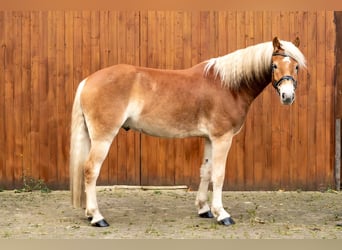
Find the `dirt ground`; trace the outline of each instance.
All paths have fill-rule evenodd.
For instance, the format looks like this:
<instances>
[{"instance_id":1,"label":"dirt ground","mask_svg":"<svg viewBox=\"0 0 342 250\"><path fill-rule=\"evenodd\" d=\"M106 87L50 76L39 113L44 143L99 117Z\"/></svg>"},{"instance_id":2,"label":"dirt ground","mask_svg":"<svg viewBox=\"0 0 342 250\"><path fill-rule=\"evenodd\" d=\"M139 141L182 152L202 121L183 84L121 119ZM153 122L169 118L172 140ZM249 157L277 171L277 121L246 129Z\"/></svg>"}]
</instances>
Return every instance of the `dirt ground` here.
<instances>
[{"instance_id":1,"label":"dirt ground","mask_svg":"<svg viewBox=\"0 0 342 250\"><path fill-rule=\"evenodd\" d=\"M194 204L196 192L184 190L150 190L110 188L103 188L98 190L98 201L102 213L110 224L108 228L96 228L90 226L81 209L73 209L70 204L70 191L53 191L49 193L43 193L39 191L16 193L12 191L6 191L0 192L0 238L15 239L19 238L50 239L130 239L134 238L145 239L149 238L186 239L281 239L342 239L342 193L333 191L319 192L224 192L223 197L224 206L236 221L236 225L228 227L218 225L214 219L205 219L197 217L197 210Z\"/></svg>"}]
</instances>

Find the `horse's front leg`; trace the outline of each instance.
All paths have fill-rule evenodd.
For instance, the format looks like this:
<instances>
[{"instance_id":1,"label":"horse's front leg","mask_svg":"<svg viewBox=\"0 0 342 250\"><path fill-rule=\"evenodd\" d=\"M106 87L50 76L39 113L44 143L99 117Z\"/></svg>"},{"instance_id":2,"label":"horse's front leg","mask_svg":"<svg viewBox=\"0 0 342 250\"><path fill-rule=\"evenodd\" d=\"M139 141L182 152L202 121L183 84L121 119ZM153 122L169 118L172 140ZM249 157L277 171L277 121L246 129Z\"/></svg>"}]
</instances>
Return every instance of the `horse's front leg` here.
<instances>
[{"instance_id":1,"label":"horse's front leg","mask_svg":"<svg viewBox=\"0 0 342 250\"><path fill-rule=\"evenodd\" d=\"M211 210L213 214L217 219L219 223L227 226L230 225L235 224L229 213L225 211L223 207L222 200L222 190L224 181L226 161L227 157L232 141L233 134L230 133L226 135L219 138L212 139L212 158L213 158L211 179L213 184L213 191L212 206Z\"/></svg>"},{"instance_id":2,"label":"horse's front leg","mask_svg":"<svg viewBox=\"0 0 342 250\"><path fill-rule=\"evenodd\" d=\"M211 143L209 139L205 139L205 144L203 162L201 166L200 173L200 179L201 177L200 183L197 194L196 201L195 203L198 208L198 213L200 217L205 218L213 218L210 208L208 204L208 190L211 179L212 156L212 148Z\"/></svg>"}]
</instances>

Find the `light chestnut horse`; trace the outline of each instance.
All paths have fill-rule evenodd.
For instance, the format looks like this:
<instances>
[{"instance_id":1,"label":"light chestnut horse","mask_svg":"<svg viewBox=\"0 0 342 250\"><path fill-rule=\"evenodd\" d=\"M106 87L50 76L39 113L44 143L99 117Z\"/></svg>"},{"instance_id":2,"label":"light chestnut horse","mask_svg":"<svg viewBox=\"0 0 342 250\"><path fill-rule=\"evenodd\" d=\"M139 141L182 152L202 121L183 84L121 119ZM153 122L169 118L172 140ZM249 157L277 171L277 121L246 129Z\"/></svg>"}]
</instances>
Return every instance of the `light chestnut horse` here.
<instances>
[{"instance_id":1,"label":"light chestnut horse","mask_svg":"<svg viewBox=\"0 0 342 250\"><path fill-rule=\"evenodd\" d=\"M279 40L276 36L272 42L262 43L239 50L221 57L213 58L184 70L162 70L126 65L118 65L99 70L82 81L77 89L72 112L70 170L72 201L74 207L83 207L92 225L101 227L108 226L98 207L96 195L96 183L101 167L113 140L120 128L133 129L155 136L173 138L200 136L205 138L204 156L200 171L201 178L196 200L199 216L210 218L215 217L220 224L227 225L235 224L233 220L222 204L222 191L225 173L226 158L231 145L233 136L239 132L244 122L251 103L271 81L279 95L281 103L289 105L294 101L297 82L297 72L299 67L305 67L305 58L298 48L299 38L293 43ZM208 185L212 182L213 193L211 208L208 203Z\"/></svg>"}]
</instances>

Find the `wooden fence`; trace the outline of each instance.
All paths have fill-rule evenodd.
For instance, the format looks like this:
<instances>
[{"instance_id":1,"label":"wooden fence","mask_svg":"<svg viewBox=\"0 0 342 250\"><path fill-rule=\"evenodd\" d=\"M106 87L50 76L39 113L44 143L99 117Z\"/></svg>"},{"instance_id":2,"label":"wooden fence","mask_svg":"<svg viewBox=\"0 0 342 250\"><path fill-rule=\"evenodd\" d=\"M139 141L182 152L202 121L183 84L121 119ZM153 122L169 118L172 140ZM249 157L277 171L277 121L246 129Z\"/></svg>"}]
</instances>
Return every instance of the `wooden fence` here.
<instances>
[{"instance_id":1,"label":"wooden fence","mask_svg":"<svg viewBox=\"0 0 342 250\"><path fill-rule=\"evenodd\" d=\"M212 57L216 57L250 45L271 40L275 35L285 40L292 40L299 35L301 42L300 47L307 59L308 69L300 72L296 101L291 107L282 106L275 91L269 86L253 103L243 130L234 140L229 156L224 189L229 190L325 189L334 186L334 96L335 36L334 11L286 11L282 12L268 11L180 11L56 11L18 12L0 11L0 188L13 188L22 186L24 176L41 179L52 188L68 189L69 174L68 164L70 114L75 91L79 82L94 71L112 64L123 63L159 68L176 69L186 68ZM197 138L172 140L151 137L132 131L120 131L102 168L98 184L167 185L184 184L196 190L199 180L199 171L203 150L202 139Z\"/></svg>"}]
</instances>

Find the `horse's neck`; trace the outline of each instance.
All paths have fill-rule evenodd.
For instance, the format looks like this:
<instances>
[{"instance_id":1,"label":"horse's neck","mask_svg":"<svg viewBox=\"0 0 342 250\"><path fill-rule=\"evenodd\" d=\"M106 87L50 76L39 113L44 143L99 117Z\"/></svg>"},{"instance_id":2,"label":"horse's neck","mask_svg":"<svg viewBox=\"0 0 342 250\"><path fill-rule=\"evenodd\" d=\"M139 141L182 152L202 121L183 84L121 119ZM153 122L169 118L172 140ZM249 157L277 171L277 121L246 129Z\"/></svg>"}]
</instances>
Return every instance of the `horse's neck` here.
<instances>
[{"instance_id":1,"label":"horse's neck","mask_svg":"<svg viewBox=\"0 0 342 250\"><path fill-rule=\"evenodd\" d=\"M256 97L262 93L262 92L268 85L271 81L271 77L258 81L255 81L252 85L246 86L248 85L242 85L240 89L250 96L251 99L255 99Z\"/></svg>"}]
</instances>

